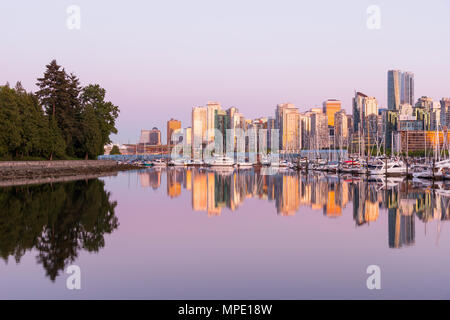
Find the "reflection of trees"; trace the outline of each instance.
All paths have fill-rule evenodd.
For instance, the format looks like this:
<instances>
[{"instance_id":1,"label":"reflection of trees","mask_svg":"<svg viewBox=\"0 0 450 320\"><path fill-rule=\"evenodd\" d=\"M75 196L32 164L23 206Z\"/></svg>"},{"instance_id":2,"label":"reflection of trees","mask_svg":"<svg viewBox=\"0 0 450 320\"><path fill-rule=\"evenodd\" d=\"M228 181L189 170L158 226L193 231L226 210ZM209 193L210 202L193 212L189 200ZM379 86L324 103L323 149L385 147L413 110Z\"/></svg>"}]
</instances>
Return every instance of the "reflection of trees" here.
<instances>
[{"instance_id":1,"label":"reflection of trees","mask_svg":"<svg viewBox=\"0 0 450 320\"><path fill-rule=\"evenodd\" d=\"M38 262L42 264L51 280L55 280L61 270L74 261L81 248L90 252L98 252L105 244L104 235L110 233L118 227L118 220L114 213L117 203L109 200L111 194L104 190L104 182L96 179L62 184L16 187L4 188L0 193L0 255L6 262L9 256L14 256L17 263L27 250L38 249Z\"/></svg>"}]
</instances>

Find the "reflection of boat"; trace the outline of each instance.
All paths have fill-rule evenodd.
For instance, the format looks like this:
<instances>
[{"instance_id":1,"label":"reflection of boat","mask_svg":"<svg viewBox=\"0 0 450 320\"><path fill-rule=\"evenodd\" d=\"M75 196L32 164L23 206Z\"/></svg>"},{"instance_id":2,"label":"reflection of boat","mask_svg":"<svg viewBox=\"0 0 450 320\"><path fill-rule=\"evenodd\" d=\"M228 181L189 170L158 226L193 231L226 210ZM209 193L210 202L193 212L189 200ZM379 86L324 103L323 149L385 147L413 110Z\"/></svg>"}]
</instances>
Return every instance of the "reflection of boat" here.
<instances>
[{"instance_id":1,"label":"reflection of boat","mask_svg":"<svg viewBox=\"0 0 450 320\"><path fill-rule=\"evenodd\" d=\"M269 164L270 166L275 167L290 167L291 165L291 163L286 160L281 160L279 161L271 161Z\"/></svg>"},{"instance_id":2,"label":"reflection of boat","mask_svg":"<svg viewBox=\"0 0 450 320\"><path fill-rule=\"evenodd\" d=\"M337 172L337 171L339 167L339 162L337 161L333 161L329 162L329 163L325 165L325 170L329 172Z\"/></svg>"},{"instance_id":3,"label":"reflection of boat","mask_svg":"<svg viewBox=\"0 0 450 320\"><path fill-rule=\"evenodd\" d=\"M434 190L436 193L437 194L443 197L450 197L450 186L443 183L435 183L434 186L435 187Z\"/></svg>"},{"instance_id":4,"label":"reflection of boat","mask_svg":"<svg viewBox=\"0 0 450 320\"><path fill-rule=\"evenodd\" d=\"M252 168L253 167L253 163L249 162L241 161L243 162L239 162L238 161L237 166L242 169L248 168Z\"/></svg>"},{"instance_id":5,"label":"reflection of boat","mask_svg":"<svg viewBox=\"0 0 450 320\"><path fill-rule=\"evenodd\" d=\"M227 175L225 176L231 175L234 171L234 167L232 166L211 166L209 169L209 171L211 171L220 175Z\"/></svg>"}]
</instances>

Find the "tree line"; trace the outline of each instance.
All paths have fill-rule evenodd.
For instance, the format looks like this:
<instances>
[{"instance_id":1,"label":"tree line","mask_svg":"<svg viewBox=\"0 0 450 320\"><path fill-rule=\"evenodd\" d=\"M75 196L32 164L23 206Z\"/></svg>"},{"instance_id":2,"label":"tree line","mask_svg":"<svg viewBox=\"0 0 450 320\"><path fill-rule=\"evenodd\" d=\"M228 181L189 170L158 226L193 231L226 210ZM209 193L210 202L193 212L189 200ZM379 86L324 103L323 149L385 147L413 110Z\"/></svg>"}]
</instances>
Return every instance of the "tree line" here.
<instances>
[{"instance_id":1,"label":"tree line","mask_svg":"<svg viewBox=\"0 0 450 320\"><path fill-rule=\"evenodd\" d=\"M54 59L46 68L43 78L38 78L36 84L39 90L34 93L26 91L19 81L13 88L8 84L0 87L0 159L4 160L37 159L94 159L99 155L103 154L105 145L111 143L110 135L117 133L116 120L119 114L119 108L109 101L105 101L106 90L97 84L90 84L84 87L80 86L80 80L72 73L68 74Z\"/></svg>"}]
</instances>

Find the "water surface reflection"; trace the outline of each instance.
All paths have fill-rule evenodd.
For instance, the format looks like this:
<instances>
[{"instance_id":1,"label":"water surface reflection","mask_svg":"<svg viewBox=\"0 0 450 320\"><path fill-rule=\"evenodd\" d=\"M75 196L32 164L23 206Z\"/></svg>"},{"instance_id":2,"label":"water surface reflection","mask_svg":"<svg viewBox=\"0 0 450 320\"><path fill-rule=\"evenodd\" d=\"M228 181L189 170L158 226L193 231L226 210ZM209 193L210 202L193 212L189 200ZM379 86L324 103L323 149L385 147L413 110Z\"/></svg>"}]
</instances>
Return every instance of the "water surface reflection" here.
<instances>
[{"instance_id":1,"label":"water surface reflection","mask_svg":"<svg viewBox=\"0 0 450 320\"><path fill-rule=\"evenodd\" d=\"M183 189L191 193L191 208L195 211L204 211L210 216L219 216L224 208L234 211L248 198L263 199L273 203L279 216L288 216L301 214L302 207L308 207L313 210L321 211L326 218L339 218L347 206L351 205L355 225L359 227L378 220L381 210L386 209L388 216L388 244L391 249L415 244L415 218L425 223L434 220L444 221L450 219L450 185L440 182L433 183L426 181L408 181L396 178L386 180L368 181L362 177L319 174L306 175L287 170L273 175L267 175L258 170L228 170L224 171L195 168L155 168L148 170L144 170L138 173L141 187L161 188L162 177L166 176L167 195L172 199L181 195Z\"/></svg>"},{"instance_id":2,"label":"water surface reflection","mask_svg":"<svg viewBox=\"0 0 450 320\"><path fill-rule=\"evenodd\" d=\"M104 236L114 231L119 226L118 219L115 215L116 202L110 201L110 194L104 190L104 182L97 179L72 182L32 186L10 187L0 189L0 256L7 262L12 256L18 264L26 252L34 249L37 253L36 261L43 266L48 277L53 281L68 265L76 260L80 251L97 252L105 246Z\"/></svg>"}]
</instances>

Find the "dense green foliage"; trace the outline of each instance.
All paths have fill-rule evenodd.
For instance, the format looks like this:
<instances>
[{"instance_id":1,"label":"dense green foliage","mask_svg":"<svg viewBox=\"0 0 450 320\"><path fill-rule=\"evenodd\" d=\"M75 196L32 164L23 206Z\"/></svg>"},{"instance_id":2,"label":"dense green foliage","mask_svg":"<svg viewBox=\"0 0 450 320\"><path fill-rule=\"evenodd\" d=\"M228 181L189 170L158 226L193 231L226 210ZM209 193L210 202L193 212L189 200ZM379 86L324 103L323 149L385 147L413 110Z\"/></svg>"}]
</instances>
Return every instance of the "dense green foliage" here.
<instances>
[{"instance_id":1,"label":"dense green foliage","mask_svg":"<svg viewBox=\"0 0 450 320\"><path fill-rule=\"evenodd\" d=\"M114 145L111 150L110 153L110 155L121 155L121 153L119 147L116 145Z\"/></svg>"},{"instance_id":2,"label":"dense green foliage","mask_svg":"<svg viewBox=\"0 0 450 320\"><path fill-rule=\"evenodd\" d=\"M120 108L105 100L106 91L97 84L81 87L78 78L73 74L67 74L55 60L46 66L46 70L42 78L37 79L37 85L39 89L36 93L30 93L25 91L20 82L12 89L8 84L0 87L0 159L24 159L37 158L46 159L87 158L95 158L103 153L105 145L111 142L109 136L116 132L115 124Z\"/></svg>"}]
</instances>

